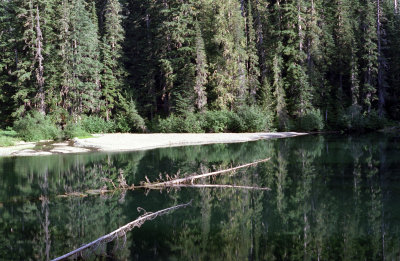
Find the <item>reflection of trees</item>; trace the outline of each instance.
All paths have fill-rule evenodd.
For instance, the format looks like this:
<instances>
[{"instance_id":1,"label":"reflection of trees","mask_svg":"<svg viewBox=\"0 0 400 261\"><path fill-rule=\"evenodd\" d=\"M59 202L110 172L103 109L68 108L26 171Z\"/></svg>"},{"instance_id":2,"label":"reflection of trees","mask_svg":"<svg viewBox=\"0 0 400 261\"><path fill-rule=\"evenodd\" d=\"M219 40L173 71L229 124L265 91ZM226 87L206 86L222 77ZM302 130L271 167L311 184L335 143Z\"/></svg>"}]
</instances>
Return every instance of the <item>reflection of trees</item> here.
<instances>
[{"instance_id":1,"label":"reflection of trees","mask_svg":"<svg viewBox=\"0 0 400 261\"><path fill-rule=\"evenodd\" d=\"M44 260L69 251L137 218L136 207L140 206L149 211L154 211L193 199L193 206L144 224L141 228L128 233L127 247L113 254L113 249L118 243L103 246L103 250L116 259L147 260L219 260L332 260L337 259L352 260L397 259L399 255L400 227L400 192L398 188L398 171L400 164L397 155L399 141L395 138L381 135L342 137L328 135L235 144L223 144L162 149L134 153L112 154L94 154L6 159L0 159L0 256L13 260L29 258ZM124 195L59 198L55 196L66 192L100 188L105 185L103 178L116 180L122 172L128 184L141 182L147 175L151 181L157 179L160 173L192 173L229 167L272 156L272 161L239 172L233 175L223 175L206 181L210 183L265 186L273 189L267 192L226 189L196 189L184 188L160 193L153 190L147 195L140 191L129 191Z\"/></svg>"},{"instance_id":2,"label":"reflection of trees","mask_svg":"<svg viewBox=\"0 0 400 261\"><path fill-rule=\"evenodd\" d=\"M74 191L102 186L101 177L110 173L110 164L104 163L110 160L106 155L91 155L70 155L63 157L56 156L46 157L12 158L0 158L0 205L0 230L2 234L0 241L0 256L10 260L28 260L28 256L33 260L48 260L94 238L105 234L125 222L117 195L110 198L93 197L89 198L74 198L60 199L55 196L69 190ZM119 255L124 255L122 250Z\"/></svg>"}]
</instances>

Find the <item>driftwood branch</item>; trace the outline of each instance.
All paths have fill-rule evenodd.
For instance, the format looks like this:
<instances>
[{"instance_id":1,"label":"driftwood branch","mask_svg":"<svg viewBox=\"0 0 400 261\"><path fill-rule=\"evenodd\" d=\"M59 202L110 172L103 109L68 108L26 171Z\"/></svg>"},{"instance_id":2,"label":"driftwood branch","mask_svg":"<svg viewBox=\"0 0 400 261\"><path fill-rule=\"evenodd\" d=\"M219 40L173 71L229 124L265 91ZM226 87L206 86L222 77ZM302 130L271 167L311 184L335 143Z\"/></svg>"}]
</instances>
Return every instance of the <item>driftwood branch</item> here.
<instances>
[{"instance_id":1,"label":"driftwood branch","mask_svg":"<svg viewBox=\"0 0 400 261\"><path fill-rule=\"evenodd\" d=\"M170 181L155 183L146 183L139 187L149 188L156 187L170 187L178 185L178 184L193 183L194 180L205 178L212 176L218 175L224 173L235 171L239 169L240 169L256 165L260 163L269 161L270 159L271 158L266 158L268 159L265 159L246 164L231 168L203 174L195 175L183 178L171 180Z\"/></svg>"},{"instance_id":2,"label":"driftwood branch","mask_svg":"<svg viewBox=\"0 0 400 261\"><path fill-rule=\"evenodd\" d=\"M260 160L235 167L227 169L197 175L193 175L188 177L182 178L175 178L168 181L162 182L157 182L151 183L146 176L146 181L140 185L133 185L127 186L125 180L122 175L118 180L122 180L123 185L116 186L113 181L109 179L103 178L104 181L111 183L114 189L110 190L105 189L91 190L86 191L86 193L74 192L57 196L60 197L86 197L89 193L89 195L93 195L111 193L120 190L150 189L178 188L181 187L206 188L234 188L238 189L261 190L269 190L271 189L266 187L244 186L231 185L213 184L194 184L195 180L201 179L235 171L244 168L253 166L263 162L266 162L270 160L270 158L265 158L267 159ZM177 174L175 177L179 176Z\"/></svg>"},{"instance_id":3,"label":"driftwood branch","mask_svg":"<svg viewBox=\"0 0 400 261\"><path fill-rule=\"evenodd\" d=\"M51 261L55 261L64 260L74 255L81 253L86 250L90 248L98 246L99 244L106 243L110 242L119 237L125 236L126 232L130 231L135 227L139 227L148 220L152 220L158 216L166 214L172 211L180 208L184 208L190 205L192 201L185 204L178 205L158 211L153 213L149 212L141 216L137 219L121 227L114 231L95 240L85 245L66 254L62 256L56 258ZM139 207L138 210L142 210Z\"/></svg>"}]
</instances>

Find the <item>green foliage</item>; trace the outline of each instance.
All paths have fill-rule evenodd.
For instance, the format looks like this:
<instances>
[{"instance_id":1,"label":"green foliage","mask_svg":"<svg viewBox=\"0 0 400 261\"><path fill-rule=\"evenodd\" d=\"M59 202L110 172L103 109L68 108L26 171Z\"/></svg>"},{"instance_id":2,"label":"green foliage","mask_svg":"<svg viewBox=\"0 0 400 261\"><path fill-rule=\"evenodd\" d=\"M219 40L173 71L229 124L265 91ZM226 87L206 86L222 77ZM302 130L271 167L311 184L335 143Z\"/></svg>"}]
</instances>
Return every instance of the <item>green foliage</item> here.
<instances>
[{"instance_id":1,"label":"green foliage","mask_svg":"<svg viewBox=\"0 0 400 261\"><path fill-rule=\"evenodd\" d=\"M104 119L100 117L96 116L83 116L80 124L82 125L83 130L89 133L106 133L113 132L115 129L115 125L113 121L107 121Z\"/></svg>"},{"instance_id":2,"label":"green foliage","mask_svg":"<svg viewBox=\"0 0 400 261\"><path fill-rule=\"evenodd\" d=\"M298 118L296 124L296 130L303 131L319 131L323 129L324 127L324 123L323 118L321 112L317 109L312 109L308 111L307 111L304 115Z\"/></svg>"},{"instance_id":3,"label":"green foliage","mask_svg":"<svg viewBox=\"0 0 400 261\"><path fill-rule=\"evenodd\" d=\"M317 130L322 128L322 121L317 110L323 112L330 127L352 130L377 128L383 124L380 117L374 117L374 110L398 120L400 94L400 56L398 51L400 44L400 16L394 9L393 1L336 0L328 1L258 1L252 0L244 1L230 0L222 1L200 0L172 1L64 0L52 0L6 1L0 2L0 87L1 127L13 126L15 120L33 110L52 116L57 124L64 125L71 115L75 120L90 115L98 115L110 123L115 122L114 127L99 122L92 122L88 125L105 125L95 127L96 131L146 132L145 121L153 122L160 117L173 114L171 121L161 121L161 126L181 132L193 132L258 131L271 128L271 113L278 130ZM355 117L343 112L350 105L361 105L361 115ZM248 108L242 111L245 104L250 107L260 105L267 113ZM131 99L136 101L137 107L125 102Z\"/></svg>"},{"instance_id":4,"label":"green foliage","mask_svg":"<svg viewBox=\"0 0 400 261\"><path fill-rule=\"evenodd\" d=\"M200 133L204 132L203 129L203 123L204 119L202 115L200 114L189 113L184 116L177 116L173 114L167 118L158 120L156 131L163 133Z\"/></svg>"},{"instance_id":5,"label":"green foliage","mask_svg":"<svg viewBox=\"0 0 400 261\"><path fill-rule=\"evenodd\" d=\"M125 105L125 111L121 112L117 114L114 120L115 124L115 130L121 132L143 132L147 131L147 128L144 120L139 114L136 109L136 104L132 101L131 101Z\"/></svg>"},{"instance_id":6,"label":"green foliage","mask_svg":"<svg viewBox=\"0 0 400 261\"><path fill-rule=\"evenodd\" d=\"M273 118L271 114L267 113L266 111L262 111L259 107L253 106L244 106L239 108L236 114L237 116L232 117L236 122L236 126L238 132L261 132L273 129L272 128L273 122ZM234 132L236 130L230 129Z\"/></svg>"},{"instance_id":7,"label":"green foliage","mask_svg":"<svg viewBox=\"0 0 400 261\"><path fill-rule=\"evenodd\" d=\"M346 111L344 115L342 115L339 121L339 126L342 130L349 131L371 131L381 129L388 125L388 120L384 117L379 116L377 111L373 110L369 113L362 113L361 106L350 106Z\"/></svg>"},{"instance_id":8,"label":"green foliage","mask_svg":"<svg viewBox=\"0 0 400 261\"><path fill-rule=\"evenodd\" d=\"M206 132L218 133L227 132L230 119L230 117L231 113L229 111L225 110L222 110L218 111L207 111L205 114L205 128Z\"/></svg>"},{"instance_id":9,"label":"green foliage","mask_svg":"<svg viewBox=\"0 0 400 261\"><path fill-rule=\"evenodd\" d=\"M272 129L273 116L254 106L244 106L239 109L237 113L225 110L217 111L207 111L203 113L187 113L183 116L172 115L165 119L159 120L156 124L156 131L167 133L201 133L205 132L210 133L235 132L260 132Z\"/></svg>"},{"instance_id":10,"label":"green foliage","mask_svg":"<svg viewBox=\"0 0 400 261\"><path fill-rule=\"evenodd\" d=\"M0 147L3 147L12 146L18 141L17 134L15 131L10 128L5 129L7 130L0 130Z\"/></svg>"},{"instance_id":11,"label":"green foliage","mask_svg":"<svg viewBox=\"0 0 400 261\"><path fill-rule=\"evenodd\" d=\"M85 131L81 123L80 122L78 123L70 122L69 124L68 122L64 128L64 138L69 139L75 138L76 137L80 138L92 136L86 131Z\"/></svg>"},{"instance_id":12,"label":"green foliage","mask_svg":"<svg viewBox=\"0 0 400 261\"><path fill-rule=\"evenodd\" d=\"M17 120L14 124L14 129L18 134L20 138L26 141L53 140L57 140L62 138L62 134L61 129L54 124L51 120L49 116L46 116L36 111L34 111L29 113L24 117Z\"/></svg>"}]
</instances>

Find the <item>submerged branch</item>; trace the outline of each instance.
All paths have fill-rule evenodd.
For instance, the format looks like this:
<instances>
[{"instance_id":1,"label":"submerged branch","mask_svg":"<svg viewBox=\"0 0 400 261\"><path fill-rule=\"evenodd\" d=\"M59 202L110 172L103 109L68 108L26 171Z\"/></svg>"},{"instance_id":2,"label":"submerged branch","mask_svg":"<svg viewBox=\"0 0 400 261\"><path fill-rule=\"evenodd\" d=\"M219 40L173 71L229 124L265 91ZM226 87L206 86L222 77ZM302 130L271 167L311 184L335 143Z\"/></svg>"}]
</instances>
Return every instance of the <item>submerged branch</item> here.
<instances>
[{"instance_id":1,"label":"submerged branch","mask_svg":"<svg viewBox=\"0 0 400 261\"><path fill-rule=\"evenodd\" d=\"M166 214L172 211L180 208L184 208L190 205L192 201L185 204L178 205L158 211L153 213L149 212L141 216L137 219L123 226L112 232L93 241L62 256L56 258L51 261L55 261L64 260L74 255L81 253L86 250L92 247L95 247L102 243L107 243L112 241L117 238L124 236L126 232L130 231L135 227L139 227L148 220L152 220L158 216ZM142 209L138 208L138 211Z\"/></svg>"}]
</instances>

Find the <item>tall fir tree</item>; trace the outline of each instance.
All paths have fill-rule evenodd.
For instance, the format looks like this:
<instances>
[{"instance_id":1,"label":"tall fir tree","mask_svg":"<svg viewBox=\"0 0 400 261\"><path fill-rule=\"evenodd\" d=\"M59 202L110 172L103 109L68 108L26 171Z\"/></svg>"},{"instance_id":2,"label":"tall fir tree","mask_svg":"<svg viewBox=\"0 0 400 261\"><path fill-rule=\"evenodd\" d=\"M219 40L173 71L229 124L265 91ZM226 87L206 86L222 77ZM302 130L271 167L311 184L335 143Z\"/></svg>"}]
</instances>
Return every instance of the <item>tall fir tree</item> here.
<instances>
[{"instance_id":1,"label":"tall fir tree","mask_svg":"<svg viewBox=\"0 0 400 261\"><path fill-rule=\"evenodd\" d=\"M197 111L201 112L206 109L207 101L206 86L208 79L207 63L207 59L205 51L204 41L199 24L196 20L196 28L195 26L196 32L196 82L194 87L195 97L195 103Z\"/></svg>"},{"instance_id":2,"label":"tall fir tree","mask_svg":"<svg viewBox=\"0 0 400 261\"><path fill-rule=\"evenodd\" d=\"M252 7L251 1L248 1L247 5L246 24L246 31L247 41L246 46L247 56L246 67L247 81L249 93L248 95L250 104L254 104L256 101L256 96L259 90L260 86L259 78L260 76L259 60L256 43L256 33L254 29L254 23Z\"/></svg>"},{"instance_id":3,"label":"tall fir tree","mask_svg":"<svg viewBox=\"0 0 400 261\"><path fill-rule=\"evenodd\" d=\"M0 116L0 126L8 126L12 124L13 119L11 115L16 109L16 103L12 97L15 95L16 89L15 83L17 80L15 72L16 72L18 63L18 47L19 31L16 30L16 25L18 25L16 18L16 9L15 2L1 0L0 3L0 107L2 108L2 112Z\"/></svg>"},{"instance_id":4,"label":"tall fir tree","mask_svg":"<svg viewBox=\"0 0 400 261\"><path fill-rule=\"evenodd\" d=\"M245 103L248 93L248 85L246 81L246 67L245 63L247 59L246 46L247 41L244 32L245 25L239 2L232 0L222 2L217 2L215 5L216 14L215 12L214 34L213 41L218 52L211 56L211 69L213 72L211 76L213 86L212 91L214 94L213 108L220 109L232 109Z\"/></svg>"},{"instance_id":5,"label":"tall fir tree","mask_svg":"<svg viewBox=\"0 0 400 261\"><path fill-rule=\"evenodd\" d=\"M86 2L82 0L73 0L72 4L73 10L69 11L70 23L69 39L71 46L68 48L71 53L67 54L68 59L72 59L71 64L72 68L72 79L70 88L67 99L69 103L68 110L72 115L80 115L83 113L89 113L98 112L100 108L100 92L98 84L100 77L100 73L101 67L97 25L94 24Z\"/></svg>"},{"instance_id":6,"label":"tall fir tree","mask_svg":"<svg viewBox=\"0 0 400 261\"><path fill-rule=\"evenodd\" d=\"M104 110L106 119L109 120L120 95L121 90L124 86L124 78L126 74L122 62L122 43L125 37L124 30L122 26L121 5L118 0L107 0L105 5L104 18L104 26L103 31L104 31L101 44L102 66L103 64L101 79L102 93L105 103ZM95 17L95 14L91 15Z\"/></svg>"}]
</instances>

